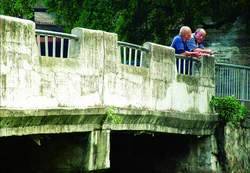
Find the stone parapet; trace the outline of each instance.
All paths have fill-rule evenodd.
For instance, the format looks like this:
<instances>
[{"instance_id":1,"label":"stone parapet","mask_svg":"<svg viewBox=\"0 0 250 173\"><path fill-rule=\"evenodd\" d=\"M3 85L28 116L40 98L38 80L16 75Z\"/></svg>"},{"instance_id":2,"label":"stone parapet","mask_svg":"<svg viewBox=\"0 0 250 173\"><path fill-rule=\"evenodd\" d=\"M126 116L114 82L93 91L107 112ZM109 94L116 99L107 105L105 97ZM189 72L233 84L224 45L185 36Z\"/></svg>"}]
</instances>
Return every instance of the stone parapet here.
<instances>
[{"instance_id":1,"label":"stone parapet","mask_svg":"<svg viewBox=\"0 0 250 173\"><path fill-rule=\"evenodd\" d=\"M177 74L176 65L176 60L173 48L153 43L145 43L143 46L149 50L145 57L145 67L130 66L122 64L120 58L117 41L117 34L102 31L79 28L73 28L72 34L77 35L78 39L72 41L69 58L54 58L45 56L41 57L39 55L35 37L35 27L33 22L4 16L0 16L1 27L0 82L0 106L7 108L30 109L44 109L59 108L63 107L84 109L94 107L113 107L169 112L177 112L209 115L211 112L209 108L209 101L214 93L214 59L205 57L201 61L201 66L200 75L192 76Z\"/></svg>"}]
</instances>

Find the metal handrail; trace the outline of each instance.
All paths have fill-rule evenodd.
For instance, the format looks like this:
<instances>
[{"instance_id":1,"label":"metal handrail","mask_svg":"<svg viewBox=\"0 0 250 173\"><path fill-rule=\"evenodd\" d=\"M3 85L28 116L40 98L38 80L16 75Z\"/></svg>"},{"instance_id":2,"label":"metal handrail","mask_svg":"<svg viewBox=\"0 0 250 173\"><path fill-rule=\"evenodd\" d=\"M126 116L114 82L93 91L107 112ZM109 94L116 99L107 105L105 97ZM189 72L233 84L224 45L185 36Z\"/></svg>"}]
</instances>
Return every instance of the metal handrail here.
<instances>
[{"instance_id":1,"label":"metal handrail","mask_svg":"<svg viewBox=\"0 0 250 173\"><path fill-rule=\"evenodd\" d=\"M198 59L194 57L189 57L182 55L178 54L175 54L176 60L176 65L177 73L180 74L186 75L195 76L199 75L200 71L200 59Z\"/></svg>"},{"instance_id":2,"label":"metal handrail","mask_svg":"<svg viewBox=\"0 0 250 173\"><path fill-rule=\"evenodd\" d=\"M241 65L234 64L222 63L217 63L214 65L219 65L227 67L240 68L245 69L249 69L250 71L250 67Z\"/></svg>"},{"instance_id":3,"label":"metal handrail","mask_svg":"<svg viewBox=\"0 0 250 173\"><path fill-rule=\"evenodd\" d=\"M238 100L243 101L250 101L250 67L241 65L234 64L220 63L216 63L215 66L216 77L215 94L218 96L235 96Z\"/></svg>"},{"instance_id":4,"label":"metal handrail","mask_svg":"<svg viewBox=\"0 0 250 173\"><path fill-rule=\"evenodd\" d=\"M41 30L37 29L35 30L36 34L37 45L40 52L40 56L54 57L67 58L69 57L70 50L71 40L78 40L78 36L71 34L59 32L45 30ZM59 40L59 44L61 45L58 45L57 40ZM50 51L48 50L52 50L52 52ZM44 45L43 47L41 46Z\"/></svg>"},{"instance_id":5,"label":"metal handrail","mask_svg":"<svg viewBox=\"0 0 250 173\"><path fill-rule=\"evenodd\" d=\"M127 64L125 65L141 67L143 66L143 57L145 57L145 54L149 52L149 50L148 49L138 45L130 43L119 41L118 40L118 45L120 53L120 56L122 64Z\"/></svg>"},{"instance_id":6,"label":"metal handrail","mask_svg":"<svg viewBox=\"0 0 250 173\"><path fill-rule=\"evenodd\" d=\"M132 48L143 50L141 51L149 52L149 49L146 48L142 46L130 43L121 41L118 41L118 45L121 46L133 47Z\"/></svg>"},{"instance_id":7,"label":"metal handrail","mask_svg":"<svg viewBox=\"0 0 250 173\"><path fill-rule=\"evenodd\" d=\"M56 36L65 37L65 38L78 40L79 39L77 35L65 33L52 31L47 30L43 30L37 29L35 31L37 34L44 35Z\"/></svg>"},{"instance_id":8,"label":"metal handrail","mask_svg":"<svg viewBox=\"0 0 250 173\"><path fill-rule=\"evenodd\" d=\"M179 54L175 54L176 59L177 58L186 59L191 59L195 61L200 62L200 59L199 59L195 57L190 57Z\"/></svg>"}]
</instances>

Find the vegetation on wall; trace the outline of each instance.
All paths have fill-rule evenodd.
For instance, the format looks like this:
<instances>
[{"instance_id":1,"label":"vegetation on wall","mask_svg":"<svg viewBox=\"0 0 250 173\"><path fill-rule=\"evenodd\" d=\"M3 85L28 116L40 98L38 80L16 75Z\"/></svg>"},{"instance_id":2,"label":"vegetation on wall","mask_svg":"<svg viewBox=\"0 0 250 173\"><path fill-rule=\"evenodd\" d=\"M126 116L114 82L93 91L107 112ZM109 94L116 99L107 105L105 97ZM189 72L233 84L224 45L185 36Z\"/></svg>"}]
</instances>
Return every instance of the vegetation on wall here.
<instances>
[{"instance_id":1,"label":"vegetation on wall","mask_svg":"<svg viewBox=\"0 0 250 173\"><path fill-rule=\"evenodd\" d=\"M113 107L109 107L106 109L107 119L105 119L109 122L111 122L113 124L118 124L122 123L123 120L122 117L120 117L116 112L118 111Z\"/></svg>"},{"instance_id":2,"label":"vegetation on wall","mask_svg":"<svg viewBox=\"0 0 250 173\"><path fill-rule=\"evenodd\" d=\"M212 99L210 102L210 104L211 108L215 110L218 114L221 121L225 123L229 123L234 125L235 126L239 126L240 122L244 119L247 113L247 108L243 105L233 96L228 96L224 97L212 97Z\"/></svg>"}]
</instances>

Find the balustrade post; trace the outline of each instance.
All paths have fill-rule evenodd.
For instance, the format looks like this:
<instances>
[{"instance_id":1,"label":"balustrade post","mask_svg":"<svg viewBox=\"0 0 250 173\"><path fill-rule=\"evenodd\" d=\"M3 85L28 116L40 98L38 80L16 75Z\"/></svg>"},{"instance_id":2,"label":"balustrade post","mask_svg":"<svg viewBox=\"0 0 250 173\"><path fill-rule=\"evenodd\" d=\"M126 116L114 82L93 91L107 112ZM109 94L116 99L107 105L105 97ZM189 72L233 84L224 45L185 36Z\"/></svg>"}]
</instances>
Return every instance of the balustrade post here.
<instances>
[{"instance_id":1,"label":"balustrade post","mask_svg":"<svg viewBox=\"0 0 250 173\"><path fill-rule=\"evenodd\" d=\"M26 99L27 98L34 93L34 84L31 71L37 68L38 61L38 50L35 41L35 23L31 21L12 17L0 15L0 106L10 106L17 107L21 104L25 103Z\"/></svg>"},{"instance_id":2,"label":"balustrade post","mask_svg":"<svg viewBox=\"0 0 250 173\"><path fill-rule=\"evenodd\" d=\"M174 49L170 47L147 42L143 46L149 49L148 58L145 58L149 60L149 65L151 76L152 79L163 80L168 82L172 82L175 78L176 79L177 72L176 67L176 60L174 52Z\"/></svg>"}]
</instances>

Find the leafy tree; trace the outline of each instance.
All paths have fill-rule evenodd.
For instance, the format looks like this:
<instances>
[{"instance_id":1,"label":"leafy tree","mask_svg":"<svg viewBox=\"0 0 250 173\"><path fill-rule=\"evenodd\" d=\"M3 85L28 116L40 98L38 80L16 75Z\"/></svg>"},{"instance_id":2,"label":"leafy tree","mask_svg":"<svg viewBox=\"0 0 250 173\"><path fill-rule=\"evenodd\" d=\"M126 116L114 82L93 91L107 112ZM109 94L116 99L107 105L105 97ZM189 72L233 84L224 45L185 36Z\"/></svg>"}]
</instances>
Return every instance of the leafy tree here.
<instances>
[{"instance_id":1,"label":"leafy tree","mask_svg":"<svg viewBox=\"0 0 250 173\"><path fill-rule=\"evenodd\" d=\"M54 12L56 15L58 23L63 25L68 32L73 27L79 26L94 29L99 29L112 32L115 32L119 34L120 40L127 41L140 44L146 41L152 41L165 44L170 42L170 37L182 24L191 25L197 23L200 18L193 20L191 14L194 13L199 15L201 14L196 9L201 7L196 5L199 2L192 2L187 0L183 0L176 2L172 0L160 0L156 1L150 0L98 0L74 0L70 1L64 0L45 0L50 12Z\"/></svg>"},{"instance_id":2,"label":"leafy tree","mask_svg":"<svg viewBox=\"0 0 250 173\"><path fill-rule=\"evenodd\" d=\"M119 36L119 40L140 44L146 41L156 42L162 44L169 45L172 37L177 34L179 29L183 25L189 25L193 30L202 24L205 28L211 26L204 23L204 18L210 18L217 25L211 27L217 27L226 23L231 23L239 16L243 15L250 27L250 5L249 0L241 0L237 1L231 0L220 1L216 0L205 0L201 1L183 0L99 0L18 0L1 0L0 7L0 12L4 14L14 16L32 19L32 8L37 1L44 1L47 6L50 13L55 15L57 23L65 28L65 32L69 32L73 27L83 27L93 29L103 30L111 32L116 32Z\"/></svg>"},{"instance_id":3,"label":"leafy tree","mask_svg":"<svg viewBox=\"0 0 250 173\"><path fill-rule=\"evenodd\" d=\"M11 16L20 17L18 18L32 19L33 15L33 7L36 1L37 0L1 0L0 7L0 13Z\"/></svg>"}]
</instances>

